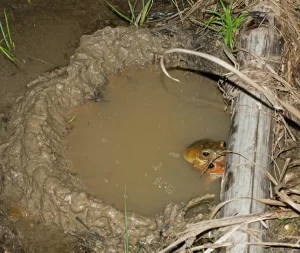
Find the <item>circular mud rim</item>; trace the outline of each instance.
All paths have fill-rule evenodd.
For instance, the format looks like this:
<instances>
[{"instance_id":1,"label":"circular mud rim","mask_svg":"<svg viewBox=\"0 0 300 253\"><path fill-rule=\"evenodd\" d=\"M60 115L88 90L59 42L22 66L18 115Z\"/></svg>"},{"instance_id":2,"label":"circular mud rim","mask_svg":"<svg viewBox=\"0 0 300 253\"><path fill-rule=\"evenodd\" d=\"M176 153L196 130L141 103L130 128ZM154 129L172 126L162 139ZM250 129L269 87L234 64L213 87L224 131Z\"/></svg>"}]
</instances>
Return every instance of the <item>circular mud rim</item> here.
<instances>
[{"instance_id":1,"label":"circular mud rim","mask_svg":"<svg viewBox=\"0 0 300 253\"><path fill-rule=\"evenodd\" d=\"M85 229L78 220L82 221L89 229L99 234L101 240L97 247L100 251L118 252L118 245L123 250L124 244L120 243L120 237L123 242L125 227L123 213L90 195L80 180L73 175L69 169L69 164L65 157L62 139L68 132L66 114L71 108L84 104L87 100L94 99L95 91L106 85L108 76L118 73L133 65L146 66L155 63L157 56L161 55L168 48L183 46L192 49L211 44L211 38L194 37L190 34L166 30L156 31L147 29L123 28L113 28L108 27L91 35L82 37L80 46L72 57L68 66L48 73L27 85L29 89L25 96L18 99L12 111L8 126L10 135L6 142L0 145L0 164L4 180L2 186L2 198L7 206L19 207L24 215L38 220L42 219L46 224L57 224L67 232L74 231L81 231ZM128 214L128 223L130 238L130 244L142 243L151 250L157 249L166 239L176 235L179 227L183 228L187 222L184 218L184 207L174 204L168 204L163 213L153 218L144 217L134 213ZM189 56L180 57L181 67L188 67L204 71L213 70L210 64L204 60ZM169 58L168 65L180 62L175 55ZM212 51L211 47L205 50Z\"/></svg>"}]
</instances>

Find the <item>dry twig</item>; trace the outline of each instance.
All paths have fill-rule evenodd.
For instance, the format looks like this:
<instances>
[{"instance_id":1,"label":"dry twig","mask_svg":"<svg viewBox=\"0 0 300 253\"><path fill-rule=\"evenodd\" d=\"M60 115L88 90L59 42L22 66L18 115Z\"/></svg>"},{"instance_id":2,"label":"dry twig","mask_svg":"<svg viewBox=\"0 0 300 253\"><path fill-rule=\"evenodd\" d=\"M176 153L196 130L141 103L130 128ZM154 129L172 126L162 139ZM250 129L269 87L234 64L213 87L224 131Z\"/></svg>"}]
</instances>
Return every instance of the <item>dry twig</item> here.
<instances>
[{"instance_id":1,"label":"dry twig","mask_svg":"<svg viewBox=\"0 0 300 253\"><path fill-rule=\"evenodd\" d=\"M180 82L179 80L170 76L166 69L164 65L164 56L167 54L176 52L177 53L185 53L195 55L206 59L216 63L237 75L241 80L250 85L263 94L269 101L272 105L275 110L281 110L283 109L280 104L288 111L300 120L300 112L293 106L273 95L271 91L267 88L261 86L254 81L249 78L240 71L235 68L226 62L216 57L209 54L194 51L186 49L176 48L166 50L162 56L160 61L161 67L165 75L175 81ZM240 88L247 90L248 86L245 84L239 83ZM260 100L257 96L255 97Z\"/></svg>"},{"instance_id":2,"label":"dry twig","mask_svg":"<svg viewBox=\"0 0 300 253\"><path fill-rule=\"evenodd\" d=\"M196 236L213 229L229 226L243 223L266 220L287 218L291 218L300 217L297 213L289 210L285 211L286 210L281 210L277 211L271 211L263 213L237 216L231 217L226 217L218 219L211 220L199 222L195 224L188 225L187 229L184 231L180 237L164 249L157 253L163 253L167 252L181 243L189 239L188 238Z\"/></svg>"}]
</instances>

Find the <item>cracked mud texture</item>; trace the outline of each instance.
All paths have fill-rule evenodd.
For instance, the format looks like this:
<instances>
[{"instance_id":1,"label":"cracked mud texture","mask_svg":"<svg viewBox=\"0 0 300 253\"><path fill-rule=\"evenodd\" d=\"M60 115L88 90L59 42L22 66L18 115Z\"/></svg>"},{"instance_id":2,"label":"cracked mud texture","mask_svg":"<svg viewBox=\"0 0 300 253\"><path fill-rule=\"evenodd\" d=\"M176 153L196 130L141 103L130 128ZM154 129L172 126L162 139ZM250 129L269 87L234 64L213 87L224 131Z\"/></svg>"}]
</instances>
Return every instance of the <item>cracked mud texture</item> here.
<instances>
[{"instance_id":1,"label":"cracked mud texture","mask_svg":"<svg viewBox=\"0 0 300 253\"><path fill-rule=\"evenodd\" d=\"M94 99L95 91L104 86L108 76L123 71L131 65L146 66L155 62L155 58L169 48L174 47L196 48L209 43L199 37L195 39L192 35L180 32L158 31L146 29L124 28L113 28L108 27L93 34L94 35L83 36L79 47L71 58L69 65L42 76L30 83L28 92L22 97L17 100L12 110L10 119L7 123L9 138L0 147L0 163L4 180L1 198L9 205L24 210L23 215L37 220L41 220L46 224L57 224L66 232L81 231L85 229L75 218L80 218L90 230L94 231L104 238L96 247L96 252L118 252L124 248L123 244L125 227L123 213L97 199L90 195L82 183L70 171L63 150L62 137L68 134L66 114L73 107L83 105L87 100ZM130 244L143 243L150 250L157 249L165 236L172 236L173 227L184 227L186 223L184 215L178 205L171 204L166 207L164 214L159 214L154 218L144 217L134 213L128 214ZM211 70L211 66L205 61L187 56L180 56L182 67L189 67L206 71ZM177 56L173 55L169 59L168 65L179 62ZM212 38L207 38L210 43Z\"/></svg>"}]
</instances>

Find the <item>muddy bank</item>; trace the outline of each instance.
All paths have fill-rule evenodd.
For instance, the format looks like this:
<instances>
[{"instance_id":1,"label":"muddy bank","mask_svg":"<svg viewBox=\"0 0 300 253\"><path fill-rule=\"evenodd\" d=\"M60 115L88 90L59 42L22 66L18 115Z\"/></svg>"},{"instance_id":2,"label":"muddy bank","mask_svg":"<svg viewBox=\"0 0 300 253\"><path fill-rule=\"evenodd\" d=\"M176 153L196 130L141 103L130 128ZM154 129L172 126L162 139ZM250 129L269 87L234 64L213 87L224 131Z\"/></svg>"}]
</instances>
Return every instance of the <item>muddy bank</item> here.
<instances>
[{"instance_id":1,"label":"muddy bank","mask_svg":"<svg viewBox=\"0 0 300 253\"><path fill-rule=\"evenodd\" d=\"M63 151L62 137L68 133L66 113L72 108L83 104L87 101L95 99L99 90L106 84L108 76L123 71L128 67L133 65L144 66L155 63L157 57L166 49L173 47L199 48L212 43L208 36L205 40L200 36L194 37L190 34L167 30L155 31L146 29L122 28L113 28L108 27L89 36L82 37L80 46L71 58L69 66L59 69L40 77L29 84L30 89L24 97L18 99L11 113L7 128L9 138L0 147L0 153L3 183L1 196L7 207L21 210L19 215L42 221L46 224L58 224L65 232L85 230L84 226L78 221L78 217L90 229L98 233L101 239L95 247L101 252L118 252L118 247L123 250L124 214L90 195L80 180L71 173ZM164 240L164 236L172 236L176 229L186 224L183 209L176 205L170 204L165 209L164 213L152 218L143 217L133 213L128 216L129 224L130 244L135 245L138 241L153 250ZM186 56L181 56L181 66L204 70L211 70L210 66L204 61ZM178 59L175 55L168 64L177 64Z\"/></svg>"}]
</instances>

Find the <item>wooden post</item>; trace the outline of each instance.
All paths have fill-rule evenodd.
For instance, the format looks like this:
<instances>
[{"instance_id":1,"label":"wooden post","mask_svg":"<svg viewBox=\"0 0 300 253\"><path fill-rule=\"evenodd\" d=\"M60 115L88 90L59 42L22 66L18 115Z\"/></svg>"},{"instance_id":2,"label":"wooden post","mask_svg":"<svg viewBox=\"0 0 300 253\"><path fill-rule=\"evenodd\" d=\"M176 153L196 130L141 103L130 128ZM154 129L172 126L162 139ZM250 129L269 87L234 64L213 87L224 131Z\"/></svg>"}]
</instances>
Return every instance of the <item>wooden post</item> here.
<instances>
[{"instance_id":1,"label":"wooden post","mask_svg":"<svg viewBox=\"0 0 300 253\"><path fill-rule=\"evenodd\" d=\"M234 100L232 114L233 112L231 130L228 142L228 150L235 153L228 153L226 159L226 171L222 183L221 197L223 201L241 197L262 198L267 198L269 195L269 181L264 172L269 170L272 145L273 125L274 113L271 108L267 106L268 102L264 96L255 91L246 92L242 91ZM275 60L280 62L282 46L282 41L279 35L275 11L278 8L270 2L260 2L259 5L255 6L250 13L249 17L240 33L239 48L247 50L239 53L238 59L242 69L262 70L264 67L253 55L264 58L269 65L276 68ZM255 242L255 235L259 240L263 240L263 228L259 222L255 223L247 224L235 232L229 240L236 244L235 246L226 248L226 252L235 253L261 253L265 251L263 247L245 245L245 242ZM221 215L225 217L263 212L265 211L265 205L257 202L252 198L228 203L224 207ZM251 96L251 93L260 97L264 104Z\"/></svg>"}]
</instances>

